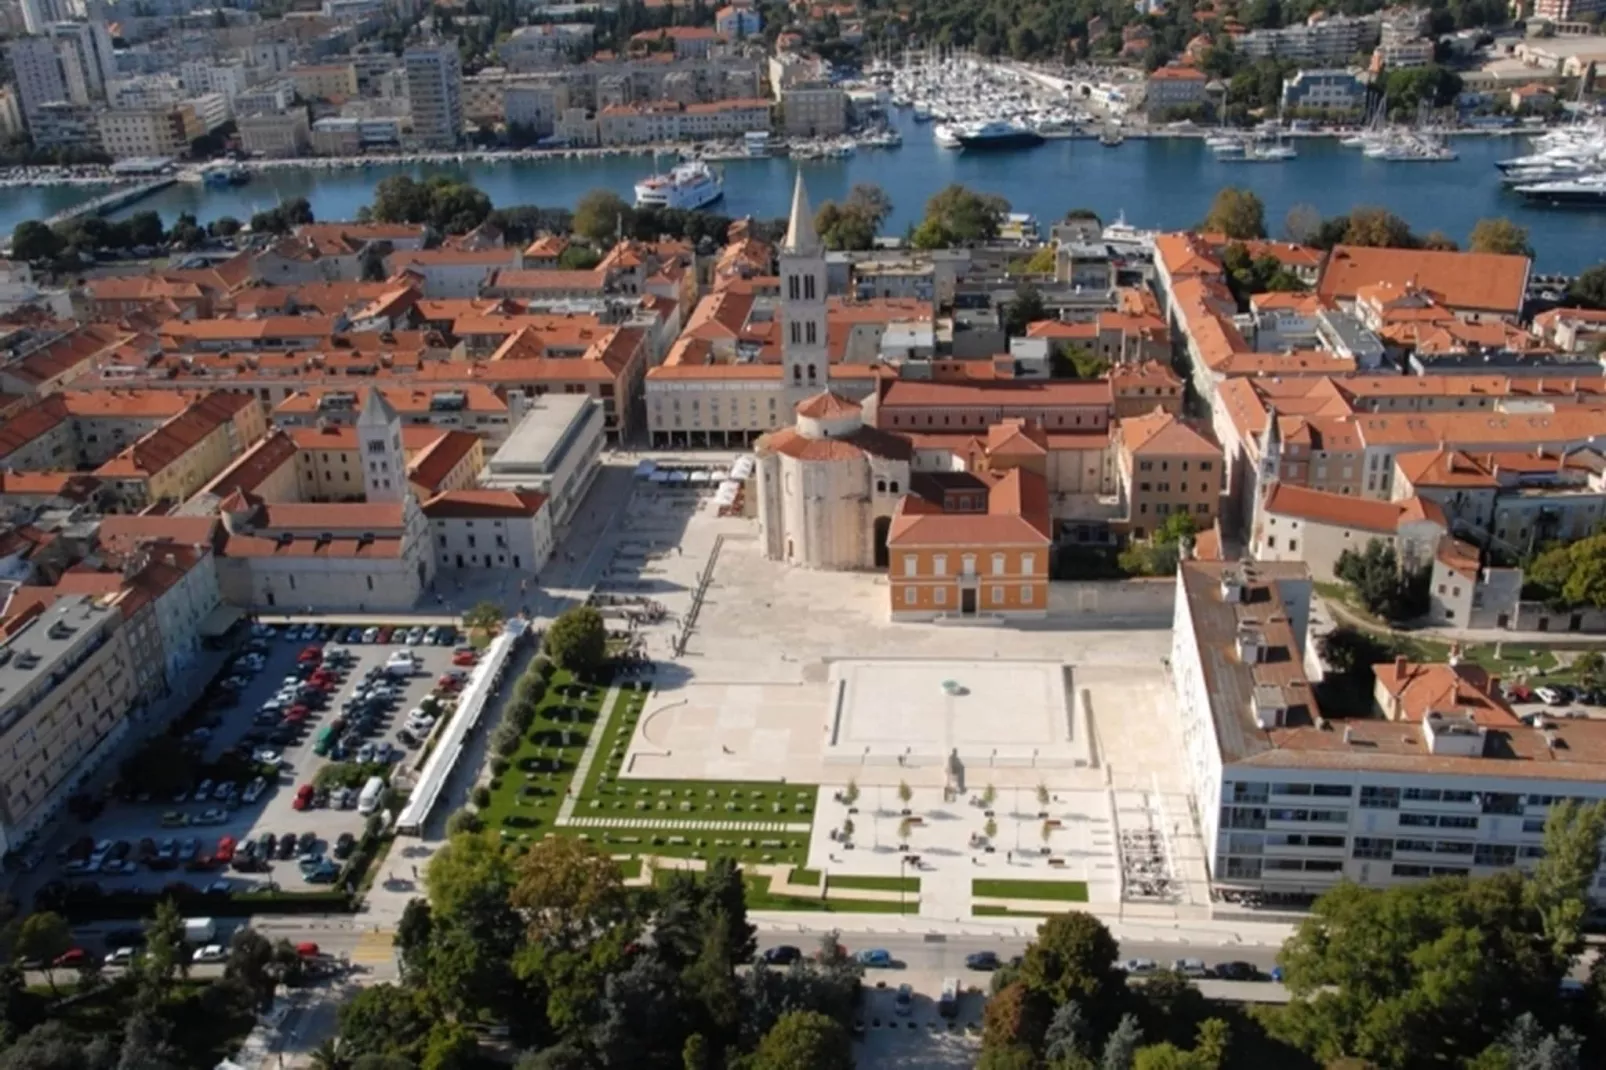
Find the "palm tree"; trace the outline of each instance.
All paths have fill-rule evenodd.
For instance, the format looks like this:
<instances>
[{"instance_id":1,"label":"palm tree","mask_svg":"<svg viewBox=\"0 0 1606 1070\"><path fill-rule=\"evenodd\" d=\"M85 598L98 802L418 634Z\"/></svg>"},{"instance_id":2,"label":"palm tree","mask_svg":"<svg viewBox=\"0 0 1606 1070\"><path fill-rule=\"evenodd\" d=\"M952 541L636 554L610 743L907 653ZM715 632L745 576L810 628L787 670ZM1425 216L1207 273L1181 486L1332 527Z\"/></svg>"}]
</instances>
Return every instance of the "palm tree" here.
<instances>
[{"instance_id":1,"label":"palm tree","mask_svg":"<svg viewBox=\"0 0 1606 1070\"><path fill-rule=\"evenodd\" d=\"M326 1038L308 1054L313 1070L346 1070L349 1064L340 1051L339 1038Z\"/></svg>"}]
</instances>

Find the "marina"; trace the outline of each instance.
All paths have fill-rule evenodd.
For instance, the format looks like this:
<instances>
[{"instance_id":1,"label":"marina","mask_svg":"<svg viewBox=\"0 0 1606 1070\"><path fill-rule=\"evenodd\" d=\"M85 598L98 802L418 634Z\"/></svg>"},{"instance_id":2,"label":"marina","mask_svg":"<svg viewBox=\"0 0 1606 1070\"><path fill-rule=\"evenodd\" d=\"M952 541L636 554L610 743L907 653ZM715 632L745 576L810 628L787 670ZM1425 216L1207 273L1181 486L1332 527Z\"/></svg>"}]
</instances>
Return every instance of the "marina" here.
<instances>
[{"instance_id":1,"label":"marina","mask_svg":"<svg viewBox=\"0 0 1606 1070\"><path fill-rule=\"evenodd\" d=\"M1529 229L1541 271L1574 273L1601 261L1606 249L1606 212L1560 210L1502 185L1499 163L1534 157L1527 166L1584 167L1588 154L1567 164L1551 141L1512 137L1454 136L1443 139L1457 156L1423 169L1373 157L1332 137L1286 136L1298 155L1273 166L1251 166L1217 158L1202 127L1188 136L1145 137L1135 130L1111 127L1076 138L1049 138L1034 148L994 153L942 148L933 137L938 121L919 122L912 107L890 111L889 128L901 145L801 161L740 151L720 163L723 198L710 208L728 216L783 217L793 170L802 167L817 203L845 197L856 182L881 185L894 205L884 230L897 235L920 221L925 199L953 182L999 195L1046 225L1073 208L1091 208L1109 222L1121 214L1140 228L1183 228L1199 222L1218 188L1231 185L1252 189L1265 201L1268 231L1279 237L1289 208L1306 203L1328 217L1364 204L1382 206L1398 214L1420 233L1437 229L1464 243L1477 219L1502 215ZM305 196L320 220L350 219L372 200L374 185L391 174L446 175L476 184L498 205L572 206L589 190L606 187L631 202L637 184L669 163L646 151L578 152L564 156L447 154L403 162L369 159L365 166L331 167L318 160L253 167L249 183L212 188L201 182L175 182L112 214L153 208L170 224L184 211L205 222L227 215L243 220L284 200ZM0 205L0 234L24 219L48 218L107 191L106 186L32 185L10 189Z\"/></svg>"}]
</instances>

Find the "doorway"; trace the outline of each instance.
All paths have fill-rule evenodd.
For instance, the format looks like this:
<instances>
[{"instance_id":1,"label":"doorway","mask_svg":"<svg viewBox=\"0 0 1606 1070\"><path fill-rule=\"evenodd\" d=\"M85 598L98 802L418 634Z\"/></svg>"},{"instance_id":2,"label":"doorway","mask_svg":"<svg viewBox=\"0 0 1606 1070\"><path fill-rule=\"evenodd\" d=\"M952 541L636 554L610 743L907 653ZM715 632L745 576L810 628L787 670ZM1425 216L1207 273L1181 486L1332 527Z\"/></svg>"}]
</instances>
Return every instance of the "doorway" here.
<instances>
[{"instance_id":1,"label":"doorway","mask_svg":"<svg viewBox=\"0 0 1606 1070\"><path fill-rule=\"evenodd\" d=\"M877 569L889 567L889 558L888 539L891 520L891 516L880 516L875 519L873 527L874 547L874 564Z\"/></svg>"},{"instance_id":2,"label":"doorway","mask_svg":"<svg viewBox=\"0 0 1606 1070\"><path fill-rule=\"evenodd\" d=\"M974 588L966 588L961 591L961 613L966 616L975 615L977 606L977 590Z\"/></svg>"}]
</instances>

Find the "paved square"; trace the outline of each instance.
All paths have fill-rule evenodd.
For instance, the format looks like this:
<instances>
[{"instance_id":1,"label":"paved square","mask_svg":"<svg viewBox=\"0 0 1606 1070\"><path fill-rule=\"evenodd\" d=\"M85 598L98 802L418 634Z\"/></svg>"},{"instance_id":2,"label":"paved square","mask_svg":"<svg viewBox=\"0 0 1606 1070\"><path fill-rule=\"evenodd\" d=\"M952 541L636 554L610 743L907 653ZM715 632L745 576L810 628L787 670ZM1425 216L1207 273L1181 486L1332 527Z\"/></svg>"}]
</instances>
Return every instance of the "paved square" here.
<instances>
[{"instance_id":1,"label":"paved square","mask_svg":"<svg viewBox=\"0 0 1606 1070\"><path fill-rule=\"evenodd\" d=\"M1072 766L1088 764L1089 755L1074 724L1066 667L1058 662L1032 661L921 659L852 659L831 661L826 705L827 763L932 764L956 758L961 762L991 761L1010 766Z\"/></svg>"}]
</instances>

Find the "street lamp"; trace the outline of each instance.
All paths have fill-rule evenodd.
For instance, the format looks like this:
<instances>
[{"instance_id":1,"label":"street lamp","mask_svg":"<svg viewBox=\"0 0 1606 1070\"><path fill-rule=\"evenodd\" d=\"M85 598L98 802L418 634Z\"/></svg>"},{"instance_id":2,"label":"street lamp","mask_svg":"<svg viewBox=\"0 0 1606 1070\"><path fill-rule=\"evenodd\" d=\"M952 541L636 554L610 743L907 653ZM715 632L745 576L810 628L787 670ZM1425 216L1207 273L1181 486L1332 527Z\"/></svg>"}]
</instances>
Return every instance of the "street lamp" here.
<instances>
[{"instance_id":1,"label":"street lamp","mask_svg":"<svg viewBox=\"0 0 1606 1070\"><path fill-rule=\"evenodd\" d=\"M906 915L906 884L905 877L906 867L908 860L908 854L900 855L900 877L899 881L900 901L900 916Z\"/></svg>"}]
</instances>

